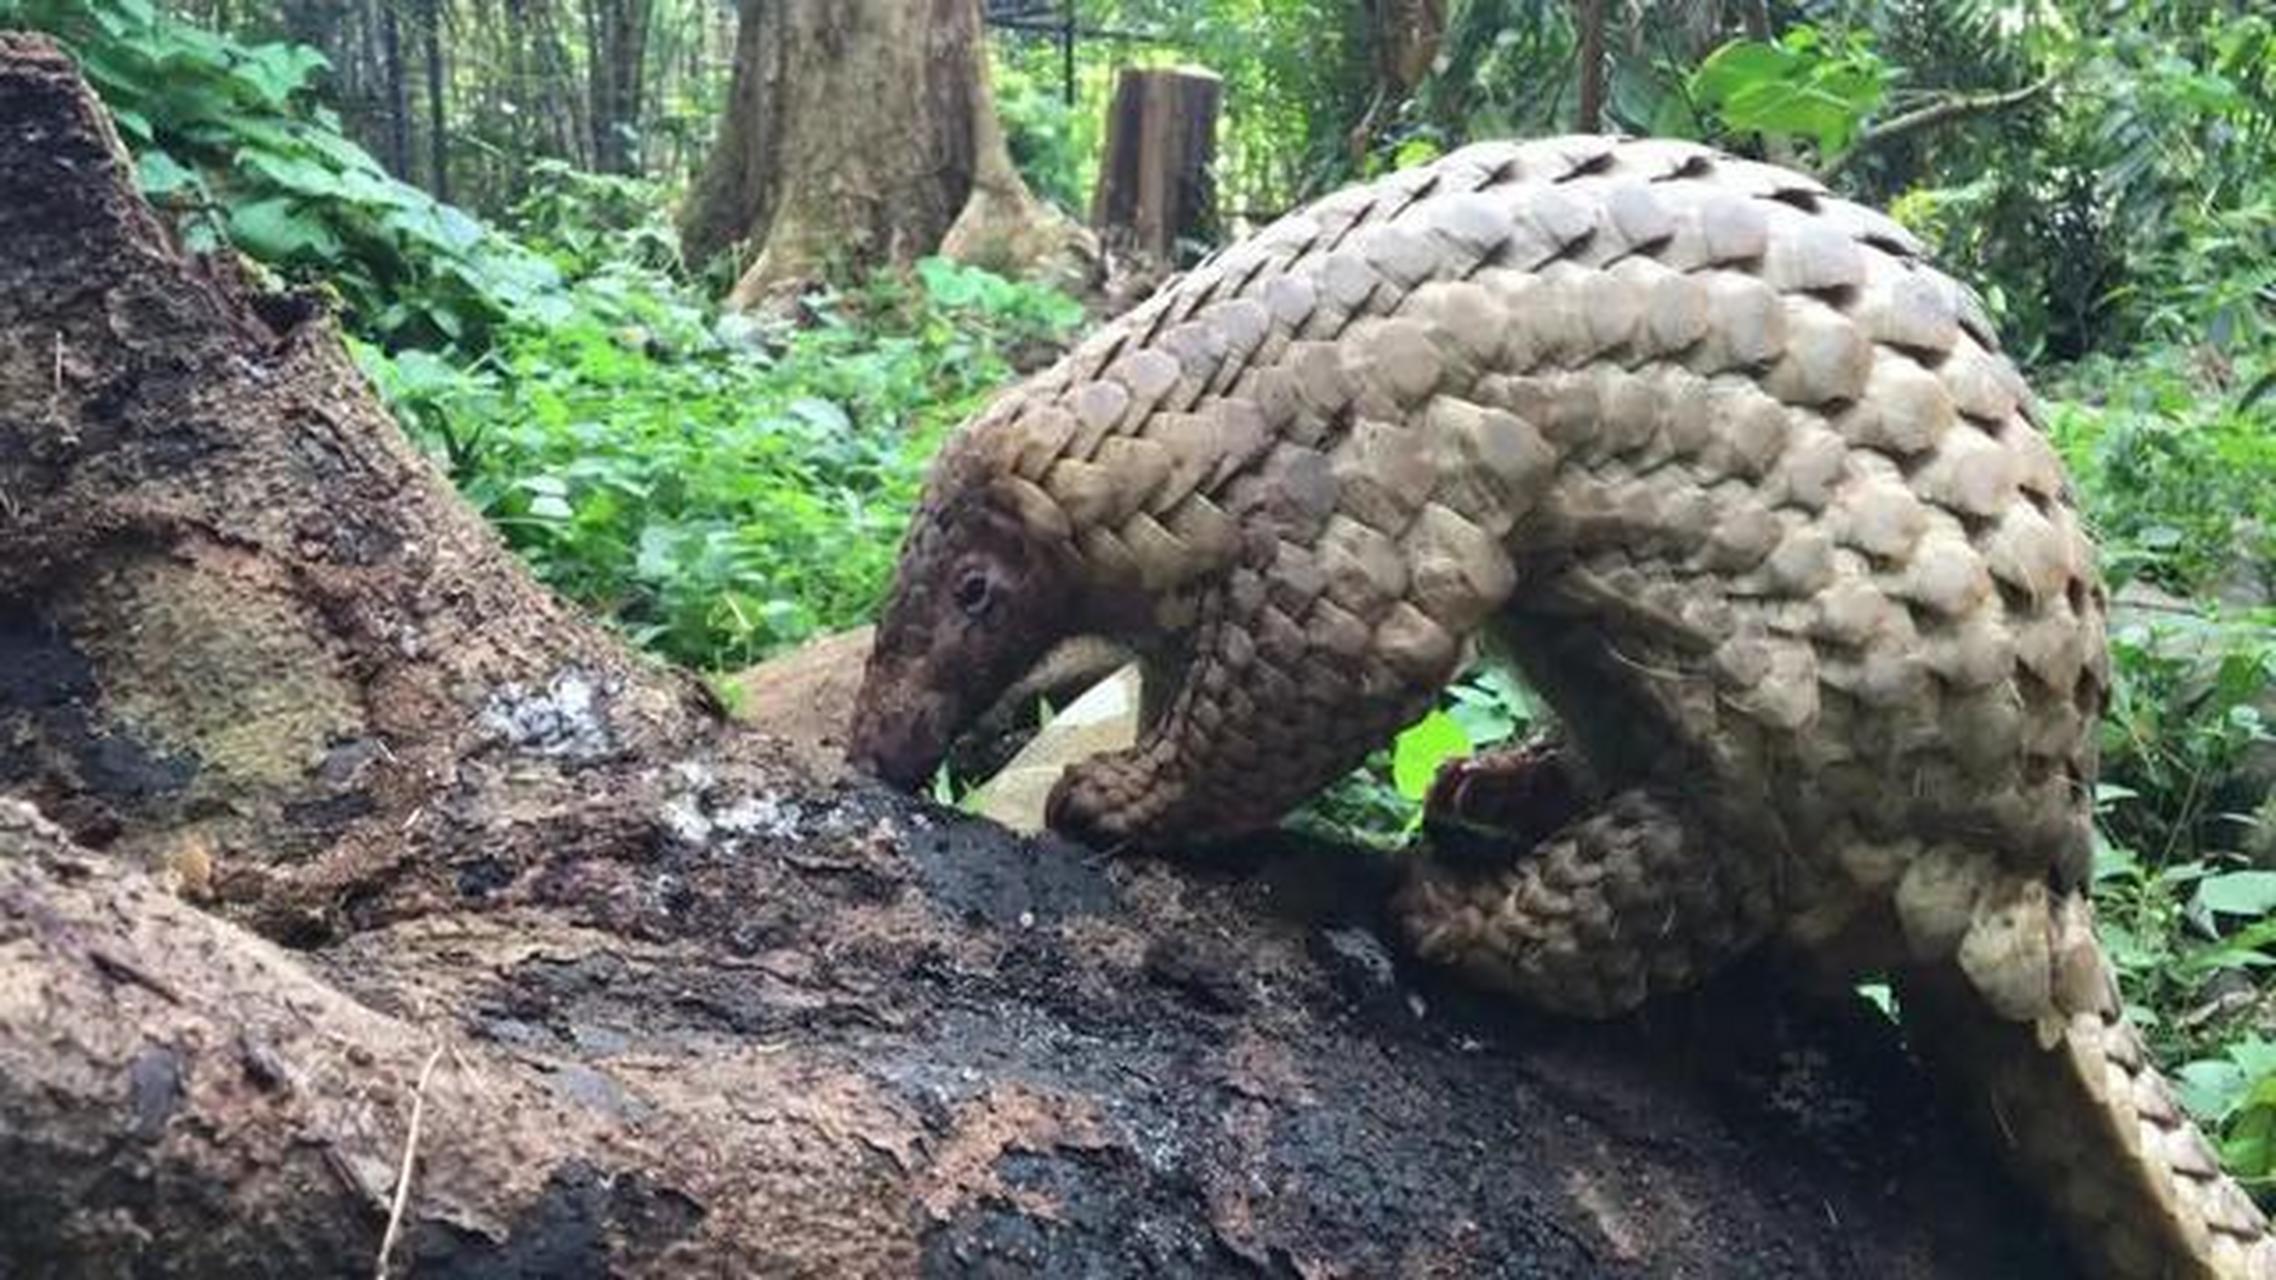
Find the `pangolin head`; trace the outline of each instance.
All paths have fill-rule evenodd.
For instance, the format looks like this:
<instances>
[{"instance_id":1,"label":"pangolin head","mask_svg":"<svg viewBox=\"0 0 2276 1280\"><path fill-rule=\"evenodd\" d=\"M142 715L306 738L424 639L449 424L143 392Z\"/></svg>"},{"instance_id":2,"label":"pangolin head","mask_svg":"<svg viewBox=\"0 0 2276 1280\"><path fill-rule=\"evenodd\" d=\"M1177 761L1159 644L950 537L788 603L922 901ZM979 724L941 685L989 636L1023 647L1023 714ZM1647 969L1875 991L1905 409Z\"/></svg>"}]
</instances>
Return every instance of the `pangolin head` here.
<instances>
[{"instance_id":1,"label":"pangolin head","mask_svg":"<svg viewBox=\"0 0 2276 1280\"><path fill-rule=\"evenodd\" d=\"M1079 591L1076 560L1056 507L1038 511L1035 487L1009 476L968 440L953 442L936 463L903 544L894 584L881 616L856 705L848 755L855 767L902 789L915 789L928 782L958 735L1054 645L1074 631Z\"/></svg>"}]
</instances>

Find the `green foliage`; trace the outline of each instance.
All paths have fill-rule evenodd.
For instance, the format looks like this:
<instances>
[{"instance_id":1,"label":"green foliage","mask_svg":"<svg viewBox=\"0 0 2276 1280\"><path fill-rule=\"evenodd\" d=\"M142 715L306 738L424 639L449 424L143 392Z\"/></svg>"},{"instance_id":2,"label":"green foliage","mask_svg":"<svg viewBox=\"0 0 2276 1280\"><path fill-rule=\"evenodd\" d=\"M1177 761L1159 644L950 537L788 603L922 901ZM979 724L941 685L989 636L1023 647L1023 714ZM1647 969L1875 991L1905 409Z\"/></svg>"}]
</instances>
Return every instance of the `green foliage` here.
<instances>
[{"instance_id":1,"label":"green foliage","mask_svg":"<svg viewBox=\"0 0 2276 1280\"><path fill-rule=\"evenodd\" d=\"M2074 101L2080 145L2098 170L2097 194L2114 226L2124 229L2130 275L2111 300L2121 334L2234 348L2266 335L2276 264L2276 178L2265 161L2276 143L2276 23L2266 11L2112 6L2122 17L2081 44L2081 88Z\"/></svg>"},{"instance_id":2,"label":"green foliage","mask_svg":"<svg viewBox=\"0 0 2276 1280\"><path fill-rule=\"evenodd\" d=\"M2257 1033L2250 1033L2222 1048L2217 1056L2187 1062L2177 1071L2179 1090L2186 1106L2223 1136L2220 1145L2223 1163L2251 1186L2266 1187L2276 1169L2276 1047Z\"/></svg>"},{"instance_id":3,"label":"green foliage","mask_svg":"<svg viewBox=\"0 0 2276 1280\"><path fill-rule=\"evenodd\" d=\"M1440 767L1448 761L1508 743L1541 723L1531 697L1504 667L1489 663L1474 668L1440 695L1439 705L1397 736L1389 747L1372 754L1368 761L1304 807L1291 821L1300 827L1385 848L1397 847L1419 828L1422 802Z\"/></svg>"},{"instance_id":4,"label":"green foliage","mask_svg":"<svg viewBox=\"0 0 2276 1280\"><path fill-rule=\"evenodd\" d=\"M2130 1005L2162 1061L2178 1069L2186 1102L2218 1136L2231 1170L2256 1181L2276 1172L2269 1139L2276 1130L2276 1066L2264 1043L2270 1019L2261 992L2276 961L2276 740L2276 610L2251 603L2276 597L2276 439L2264 394L2232 367L2218 376L2195 351L2145 350L2126 363L2091 361L2054 383L2070 397L2049 404L2049 421L2098 536L2118 599L2110 636L2113 694L2102 727L2101 833L2094 888L2100 927Z\"/></svg>"},{"instance_id":5,"label":"green foliage","mask_svg":"<svg viewBox=\"0 0 2276 1280\"><path fill-rule=\"evenodd\" d=\"M1737 39L1716 50L1689 76L1689 96L1701 111L1729 131L1810 141L1822 164L1842 154L1860 134L1865 120L1881 108L1895 70L1874 51L1870 36L1856 29L1832 35L1807 24L1783 32L1774 43Z\"/></svg>"},{"instance_id":6,"label":"green foliage","mask_svg":"<svg viewBox=\"0 0 2276 1280\"><path fill-rule=\"evenodd\" d=\"M2103 358L2071 370L2059 387L2080 398L2054 402L2049 428L2081 486L2110 577L2121 582L2138 578L2183 594L2213 590L2223 582L2276 591L2276 439L2276 371L2250 378L2257 364L2230 368L2224 380L2240 389L2208 384L2208 371L2196 354L2170 349L2142 353L2123 365Z\"/></svg>"},{"instance_id":7,"label":"green foliage","mask_svg":"<svg viewBox=\"0 0 2276 1280\"><path fill-rule=\"evenodd\" d=\"M1006 347L1065 335L1080 313L1065 297L931 259L911 281L883 279L861 289L811 298L817 324L774 330L734 317L717 320L663 276L614 265L578 283L577 296L609 299L547 326L508 326L494 354L464 371L425 353L365 353L367 366L402 420L447 461L461 489L556 590L619 622L639 641L676 660L713 670L747 663L820 630L858 623L879 596L928 455L946 430L1009 377Z\"/></svg>"},{"instance_id":8,"label":"green foliage","mask_svg":"<svg viewBox=\"0 0 2276 1280\"><path fill-rule=\"evenodd\" d=\"M510 208L503 226L525 246L549 260L565 277L589 277L621 264L676 275L683 273L677 235L665 216L672 204L672 195L661 183L649 179L584 172L556 159L532 163L530 192Z\"/></svg>"},{"instance_id":9,"label":"green foliage","mask_svg":"<svg viewBox=\"0 0 2276 1280\"><path fill-rule=\"evenodd\" d=\"M1051 66L1057 55L1044 59L1006 55L995 58L992 88L1011 158L1034 193L1078 217L1087 208L1090 180L1095 172L1097 128L1094 120L1078 122L1077 111L1066 102Z\"/></svg>"},{"instance_id":10,"label":"green foliage","mask_svg":"<svg viewBox=\"0 0 2276 1280\"><path fill-rule=\"evenodd\" d=\"M491 327L512 317L539 324L565 314L559 275L548 263L491 232L462 212L388 176L367 152L341 135L336 117L314 105L309 86L324 59L308 48L278 44L246 45L163 16L146 0L0 0L0 24L51 32L78 57L137 156L139 182L152 199L188 214L184 229L193 247L227 242L288 277L322 281L339 291L354 329L388 346L455 345L472 352Z\"/></svg>"}]
</instances>

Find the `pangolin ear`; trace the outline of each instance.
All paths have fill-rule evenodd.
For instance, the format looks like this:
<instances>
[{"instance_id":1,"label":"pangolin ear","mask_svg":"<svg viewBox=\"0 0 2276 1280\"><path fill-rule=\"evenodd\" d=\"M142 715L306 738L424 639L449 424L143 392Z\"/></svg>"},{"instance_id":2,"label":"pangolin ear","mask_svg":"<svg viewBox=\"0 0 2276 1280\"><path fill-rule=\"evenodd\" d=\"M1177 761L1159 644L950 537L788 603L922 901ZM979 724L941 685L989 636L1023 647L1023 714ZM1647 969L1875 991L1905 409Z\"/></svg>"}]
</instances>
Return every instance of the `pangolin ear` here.
<instances>
[{"instance_id":1,"label":"pangolin ear","mask_svg":"<svg viewBox=\"0 0 2276 1280\"><path fill-rule=\"evenodd\" d=\"M989 493L997 508L1016 519L1024 532L1040 541L1053 545L1065 544L1072 536L1072 527L1064 510L1044 489L1025 478L1012 474L1003 474L992 478Z\"/></svg>"}]
</instances>

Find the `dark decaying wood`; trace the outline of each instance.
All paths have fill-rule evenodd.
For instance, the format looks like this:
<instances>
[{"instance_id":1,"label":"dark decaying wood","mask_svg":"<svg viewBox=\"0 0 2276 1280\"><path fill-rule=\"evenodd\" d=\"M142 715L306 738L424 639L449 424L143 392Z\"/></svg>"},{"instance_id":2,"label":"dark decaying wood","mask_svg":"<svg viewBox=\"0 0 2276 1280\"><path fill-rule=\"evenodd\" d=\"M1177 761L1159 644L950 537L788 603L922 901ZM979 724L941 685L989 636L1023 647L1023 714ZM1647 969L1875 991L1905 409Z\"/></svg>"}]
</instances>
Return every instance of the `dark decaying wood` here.
<instances>
[{"instance_id":1,"label":"dark decaying wood","mask_svg":"<svg viewBox=\"0 0 2276 1280\"><path fill-rule=\"evenodd\" d=\"M1192 68L1126 68L1120 72L1107 124L1105 149L1093 197L1092 220L1108 247L1166 264L1175 263L1180 238L1200 239L1214 215L1210 176L1222 83L1216 76Z\"/></svg>"},{"instance_id":2,"label":"dark decaying wood","mask_svg":"<svg viewBox=\"0 0 2276 1280\"><path fill-rule=\"evenodd\" d=\"M1250 846L1239 874L1112 860L1003 831L838 777L769 736L726 723L693 682L652 666L539 591L378 409L315 302L256 291L223 265L185 256L131 190L131 167L72 66L40 40L0 35L0 618L0 1275L373 1275L403 1166L413 1168L390 1273L443 1276L1058 1274L2017 1276L2047 1269L2039 1229L1954 1135L1875 1015L1845 1008L1802 1019L1746 978L1621 1027L1525 1021L1412 970L1379 941L1384 864L1344 849Z\"/></svg>"}]
</instances>

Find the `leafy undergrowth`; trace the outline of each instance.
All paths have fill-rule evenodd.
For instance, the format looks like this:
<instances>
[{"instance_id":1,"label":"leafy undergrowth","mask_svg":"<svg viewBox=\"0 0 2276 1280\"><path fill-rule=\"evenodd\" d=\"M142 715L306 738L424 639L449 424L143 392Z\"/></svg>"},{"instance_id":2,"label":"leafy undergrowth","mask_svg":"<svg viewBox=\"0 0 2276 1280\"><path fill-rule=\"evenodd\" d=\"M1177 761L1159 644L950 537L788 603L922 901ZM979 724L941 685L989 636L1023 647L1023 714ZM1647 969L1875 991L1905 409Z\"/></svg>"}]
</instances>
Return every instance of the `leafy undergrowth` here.
<instances>
[{"instance_id":1,"label":"leafy undergrowth","mask_svg":"<svg viewBox=\"0 0 2276 1280\"><path fill-rule=\"evenodd\" d=\"M686 271L665 218L672 198L659 184L538 163L530 196L502 228L488 225L388 174L316 98L323 57L304 46L244 43L181 21L144 0L0 0L0 24L51 32L81 61L134 152L143 193L174 214L191 248L233 247L278 276L332 292L366 369L406 427L445 461L460 488L555 589L622 625L642 644L704 670L743 665L819 630L858 623L878 597L926 459L945 431L1011 375L1010 353L1061 342L1082 315L1071 299L940 261L809 299L801 325L767 325L717 312L721 283Z\"/></svg>"},{"instance_id":2,"label":"leafy undergrowth","mask_svg":"<svg viewBox=\"0 0 2276 1280\"><path fill-rule=\"evenodd\" d=\"M398 417L447 461L459 487L554 589L620 623L636 640L677 661L711 671L748 664L816 632L860 623L882 592L925 462L943 434L1011 376L1010 349L1063 337L1081 313L1068 298L932 259L907 280L889 278L808 299L806 322L792 327L715 314L664 272L617 264L575 281L576 308L558 324L505 326L489 354L465 367L423 351L361 353Z\"/></svg>"},{"instance_id":3,"label":"leafy undergrowth","mask_svg":"<svg viewBox=\"0 0 2276 1280\"><path fill-rule=\"evenodd\" d=\"M559 271L540 255L385 171L375 158L346 136L335 113L318 103L313 85L326 60L304 45L240 43L163 13L149 0L0 0L0 25L48 32L77 58L136 156L139 185L152 202L175 213L186 243L202 250L229 243L273 271L335 290L361 334L392 347L421 346L479 353L492 327L513 318L535 324L566 318L571 306Z\"/></svg>"},{"instance_id":4,"label":"leafy undergrowth","mask_svg":"<svg viewBox=\"0 0 2276 1280\"><path fill-rule=\"evenodd\" d=\"M2124 362L2095 361L2051 381L2050 423L2098 536L2116 600L2110 641L2115 691L2102 728L2101 831L2095 889L2099 925L2130 1007L2192 1110L2217 1133L2227 1167L2258 1189L2276 1178L2276 1006L2266 982L2276 960L2276 576L2276 402L2267 395L2270 352L2233 361L2195 349L2158 349Z\"/></svg>"}]
</instances>

